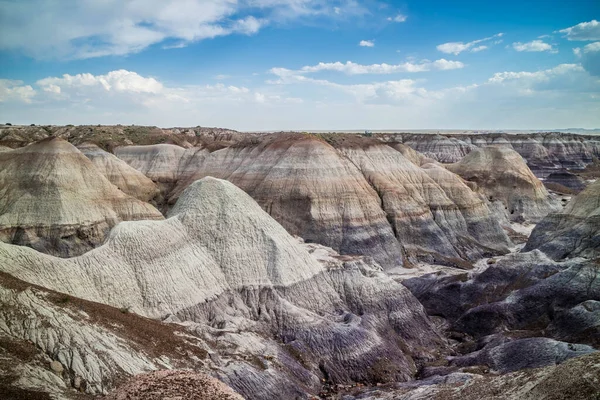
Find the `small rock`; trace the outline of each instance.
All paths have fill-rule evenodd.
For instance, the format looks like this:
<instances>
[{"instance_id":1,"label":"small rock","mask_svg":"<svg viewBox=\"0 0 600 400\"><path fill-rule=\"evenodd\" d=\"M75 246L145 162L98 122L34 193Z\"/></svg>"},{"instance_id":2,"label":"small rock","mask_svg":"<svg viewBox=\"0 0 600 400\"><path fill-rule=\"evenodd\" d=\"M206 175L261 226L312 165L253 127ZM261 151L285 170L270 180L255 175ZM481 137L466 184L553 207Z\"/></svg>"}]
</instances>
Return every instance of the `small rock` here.
<instances>
[{"instance_id":1,"label":"small rock","mask_svg":"<svg viewBox=\"0 0 600 400\"><path fill-rule=\"evenodd\" d=\"M58 374L63 374L61 373L65 370L64 369L62 365L59 361L52 361L50 364L50 366L51 370Z\"/></svg>"}]
</instances>

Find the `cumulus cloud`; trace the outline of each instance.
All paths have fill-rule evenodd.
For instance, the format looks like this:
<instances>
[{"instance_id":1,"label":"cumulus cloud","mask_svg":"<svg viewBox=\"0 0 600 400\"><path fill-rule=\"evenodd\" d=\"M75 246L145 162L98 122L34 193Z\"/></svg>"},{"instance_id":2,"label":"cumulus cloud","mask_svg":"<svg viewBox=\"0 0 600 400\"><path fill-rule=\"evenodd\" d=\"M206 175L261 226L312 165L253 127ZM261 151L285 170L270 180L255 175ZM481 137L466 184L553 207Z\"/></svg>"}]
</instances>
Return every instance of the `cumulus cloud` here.
<instances>
[{"instance_id":1,"label":"cumulus cloud","mask_svg":"<svg viewBox=\"0 0 600 400\"><path fill-rule=\"evenodd\" d=\"M477 52L487 49L488 47L483 45L477 46L476 45L483 42L487 42L493 40L493 39L502 37L504 33L499 33L492 36L464 43L465 42L449 42L436 46L437 50L444 53L457 55L461 53L466 51ZM496 41L492 44L497 44L501 41Z\"/></svg>"},{"instance_id":2,"label":"cumulus cloud","mask_svg":"<svg viewBox=\"0 0 600 400\"><path fill-rule=\"evenodd\" d=\"M527 43L516 42L512 45L515 50L519 52L542 52L546 51L551 52L557 52L551 44L546 43L541 40L534 40Z\"/></svg>"},{"instance_id":3,"label":"cumulus cloud","mask_svg":"<svg viewBox=\"0 0 600 400\"><path fill-rule=\"evenodd\" d=\"M324 6L322 0L121 0L69 0L59 1L32 0L28 1L0 1L0 50L18 51L37 58L88 58L112 55L124 55L141 51L154 44L163 43L163 48L178 48L196 41L234 34L253 35L272 21L282 21L314 15L335 17L334 8L358 12L356 5L348 5L342 1L334 1L339 7Z\"/></svg>"},{"instance_id":4,"label":"cumulus cloud","mask_svg":"<svg viewBox=\"0 0 600 400\"><path fill-rule=\"evenodd\" d=\"M399 23L404 22L406 21L408 17L400 13L393 17L388 17L387 20L391 22L395 22Z\"/></svg>"},{"instance_id":5,"label":"cumulus cloud","mask_svg":"<svg viewBox=\"0 0 600 400\"><path fill-rule=\"evenodd\" d=\"M359 46L364 47L374 47L375 45L373 40L362 40L359 42Z\"/></svg>"},{"instance_id":6,"label":"cumulus cloud","mask_svg":"<svg viewBox=\"0 0 600 400\"><path fill-rule=\"evenodd\" d=\"M116 70L103 75L96 75L85 73L73 75L65 74L59 77L48 77L35 82L35 88L20 81L0 80L0 102L25 103L34 103L41 106L62 104L63 105L85 106L90 110L96 109L100 111L109 108L122 108L130 111L138 109L156 108L162 112L161 106L179 104L179 105L224 102L241 102L280 103L297 102L297 98L289 98L276 93L260 93L243 86L227 85L220 83L212 85L166 86L154 77L146 77L132 71Z\"/></svg>"},{"instance_id":7,"label":"cumulus cloud","mask_svg":"<svg viewBox=\"0 0 600 400\"><path fill-rule=\"evenodd\" d=\"M580 52L581 59L581 63L583 67L591 75L600 77L600 41L598 42L591 43L583 47L583 48Z\"/></svg>"},{"instance_id":8,"label":"cumulus cloud","mask_svg":"<svg viewBox=\"0 0 600 400\"><path fill-rule=\"evenodd\" d=\"M316 65L310 66L303 66L297 73L314 73L324 71L332 71L341 72L350 75L373 74L388 74L404 72L421 72L435 70L448 70L464 68L465 65L459 61L452 61L444 59L440 59L432 62L428 61L417 63L406 62L401 64L385 64L387 63L366 65L355 63L349 60L345 63L338 62L328 63L321 62Z\"/></svg>"},{"instance_id":9,"label":"cumulus cloud","mask_svg":"<svg viewBox=\"0 0 600 400\"><path fill-rule=\"evenodd\" d=\"M29 85L23 85L23 81L18 80L14 80L0 79L0 102L13 101L20 103L31 103L32 99L35 95L35 90Z\"/></svg>"},{"instance_id":10,"label":"cumulus cloud","mask_svg":"<svg viewBox=\"0 0 600 400\"><path fill-rule=\"evenodd\" d=\"M583 22L571 27L557 31L564 34L568 40L573 41L587 41L600 40L600 24L597 20L593 20L588 22Z\"/></svg>"}]
</instances>

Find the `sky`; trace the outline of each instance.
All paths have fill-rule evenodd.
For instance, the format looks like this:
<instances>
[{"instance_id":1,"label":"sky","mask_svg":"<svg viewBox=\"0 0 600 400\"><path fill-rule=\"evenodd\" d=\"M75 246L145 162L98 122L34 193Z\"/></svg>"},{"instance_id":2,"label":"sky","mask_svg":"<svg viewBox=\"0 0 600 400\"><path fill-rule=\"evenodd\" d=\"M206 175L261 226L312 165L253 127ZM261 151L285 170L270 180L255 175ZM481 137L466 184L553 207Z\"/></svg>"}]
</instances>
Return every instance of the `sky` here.
<instances>
[{"instance_id":1,"label":"sky","mask_svg":"<svg viewBox=\"0 0 600 400\"><path fill-rule=\"evenodd\" d=\"M345 1L303 0L0 0L0 123L27 124L128 124L162 126L213 126L244 130L532 129L600 128L600 0L406 1L353 0Z\"/></svg>"}]
</instances>

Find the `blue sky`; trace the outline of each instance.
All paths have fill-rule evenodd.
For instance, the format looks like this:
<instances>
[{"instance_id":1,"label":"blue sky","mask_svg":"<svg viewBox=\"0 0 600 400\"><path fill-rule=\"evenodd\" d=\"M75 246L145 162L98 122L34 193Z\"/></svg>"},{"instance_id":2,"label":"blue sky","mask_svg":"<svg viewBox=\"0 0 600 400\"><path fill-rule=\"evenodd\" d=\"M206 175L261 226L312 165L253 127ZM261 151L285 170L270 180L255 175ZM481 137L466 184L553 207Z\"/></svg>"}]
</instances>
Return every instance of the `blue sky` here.
<instances>
[{"instance_id":1,"label":"blue sky","mask_svg":"<svg viewBox=\"0 0 600 400\"><path fill-rule=\"evenodd\" d=\"M0 121L16 123L59 124L141 124L165 126L221 126L243 130L344 129L505 129L600 128L600 1L387 1L251 0L0 0Z\"/></svg>"}]
</instances>

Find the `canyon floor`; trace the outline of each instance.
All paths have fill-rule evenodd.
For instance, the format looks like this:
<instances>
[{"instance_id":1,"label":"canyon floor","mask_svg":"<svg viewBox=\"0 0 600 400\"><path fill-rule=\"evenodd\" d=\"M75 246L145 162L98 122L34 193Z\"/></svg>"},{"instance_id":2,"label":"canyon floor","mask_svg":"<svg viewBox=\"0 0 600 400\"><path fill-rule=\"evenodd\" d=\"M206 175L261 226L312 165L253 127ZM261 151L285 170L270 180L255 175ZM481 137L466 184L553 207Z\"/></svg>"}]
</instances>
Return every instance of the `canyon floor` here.
<instances>
[{"instance_id":1,"label":"canyon floor","mask_svg":"<svg viewBox=\"0 0 600 400\"><path fill-rule=\"evenodd\" d=\"M600 399L600 153L598 136L551 132L507 134L339 133L246 133L217 128L172 128L99 126L0 126L0 397L10 399L178 399Z\"/></svg>"}]
</instances>

